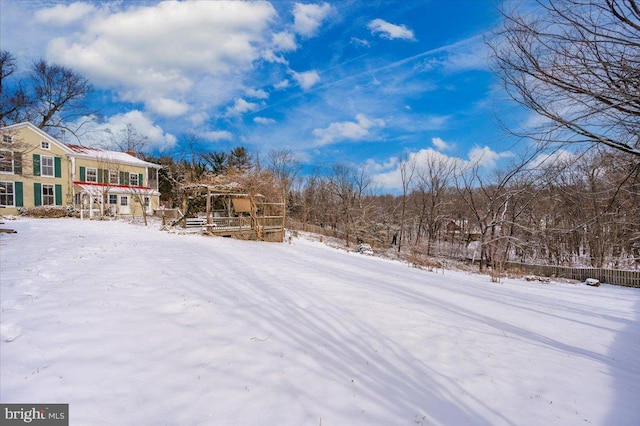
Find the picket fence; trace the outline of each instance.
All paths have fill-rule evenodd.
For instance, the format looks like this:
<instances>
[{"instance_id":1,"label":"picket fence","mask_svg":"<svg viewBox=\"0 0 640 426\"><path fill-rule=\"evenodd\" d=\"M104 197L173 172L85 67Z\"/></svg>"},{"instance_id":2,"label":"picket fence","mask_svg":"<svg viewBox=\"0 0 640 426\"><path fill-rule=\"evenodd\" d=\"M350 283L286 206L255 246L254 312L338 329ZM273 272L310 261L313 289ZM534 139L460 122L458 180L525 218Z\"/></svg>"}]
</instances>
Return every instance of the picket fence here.
<instances>
[{"instance_id":1,"label":"picket fence","mask_svg":"<svg viewBox=\"0 0 640 426\"><path fill-rule=\"evenodd\" d=\"M559 277L584 281L588 278L593 278L605 283L623 286L640 288L640 271L607 269L601 268L578 268L544 265L540 265L526 264L514 262L506 262L505 269L518 269L528 274L532 274L547 277Z\"/></svg>"}]
</instances>

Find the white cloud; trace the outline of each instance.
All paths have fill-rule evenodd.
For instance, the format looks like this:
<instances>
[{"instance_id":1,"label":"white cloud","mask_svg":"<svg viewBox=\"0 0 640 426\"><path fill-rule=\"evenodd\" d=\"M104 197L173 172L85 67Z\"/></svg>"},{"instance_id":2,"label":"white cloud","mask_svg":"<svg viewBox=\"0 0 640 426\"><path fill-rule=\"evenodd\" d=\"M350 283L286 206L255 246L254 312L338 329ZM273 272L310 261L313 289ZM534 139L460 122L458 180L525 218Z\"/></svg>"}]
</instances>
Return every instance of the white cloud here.
<instances>
[{"instance_id":1,"label":"white cloud","mask_svg":"<svg viewBox=\"0 0 640 426\"><path fill-rule=\"evenodd\" d=\"M142 112L138 110L133 110L126 113L118 114L112 116L101 122L93 121L84 127L86 133L81 137L79 142L84 145L99 147L109 149L117 149L113 144L112 138L108 131L117 136L122 131L126 129L127 125L131 125L139 135L147 138L146 150L150 150L167 151L176 145L177 140L175 136L166 132L158 125L157 125ZM86 116L77 121L84 122L88 121Z\"/></svg>"},{"instance_id":2,"label":"white cloud","mask_svg":"<svg viewBox=\"0 0 640 426\"><path fill-rule=\"evenodd\" d=\"M358 46L366 47L370 47L370 44L368 40L352 37L350 41L351 44Z\"/></svg>"},{"instance_id":3,"label":"white cloud","mask_svg":"<svg viewBox=\"0 0 640 426\"><path fill-rule=\"evenodd\" d=\"M497 161L504 158L508 158L513 157L513 153L507 151L499 153L494 151L487 146L482 147L476 146L470 150L468 155L470 163L474 165L478 165L482 167L491 168L495 168Z\"/></svg>"},{"instance_id":4,"label":"white cloud","mask_svg":"<svg viewBox=\"0 0 640 426\"><path fill-rule=\"evenodd\" d=\"M388 39L401 39L415 41L416 39L412 30L403 25L398 25L392 24L381 19L374 19L367 25L373 35L378 34L381 38Z\"/></svg>"},{"instance_id":5,"label":"white cloud","mask_svg":"<svg viewBox=\"0 0 640 426\"><path fill-rule=\"evenodd\" d=\"M373 175L377 175L381 173L385 173L396 168L399 162L400 161L398 157L392 157L383 163L379 163L371 159L367 159L364 164L364 169L366 173Z\"/></svg>"},{"instance_id":6,"label":"white cloud","mask_svg":"<svg viewBox=\"0 0 640 426\"><path fill-rule=\"evenodd\" d=\"M417 170L423 169L431 164L442 164L446 165L454 170L462 171L472 165L477 165L486 169L490 169L495 168L498 160L502 158L508 158L514 155L510 152L496 153L486 146L484 148L476 147L470 151L467 159L447 155L430 148L422 149L418 151L407 153L408 162L414 162ZM382 163L371 160L367 160L365 164L366 169L381 188L392 191L399 191L402 187L402 177L400 171L401 160L397 157L392 157Z\"/></svg>"},{"instance_id":7,"label":"white cloud","mask_svg":"<svg viewBox=\"0 0 640 426\"><path fill-rule=\"evenodd\" d=\"M288 65L289 63L283 56L278 54L272 50L268 49L263 52L262 57L265 61L271 63L275 63L284 65Z\"/></svg>"},{"instance_id":8,"label":"white cloud","mask_svg":"<svg viewBox=\"0 0 640 426\"><path fill-rule=\"evenodd\" d=\"M267 2L164 1L152 5L122 2L117 7L124 8L115 12L96 14L91 21L85 22L84 31L50 41L46 54L50 60L69 66L102 87L115 89L123 101L143 102L149 110L162 114L174 116L187 110L183 105L186 100L202 109L226 104L243 89L244 76L253 70L253 64L261 58L265 47L270 43L269 27L276 15L275 9ZM174 101L156 103L157 99Z\"/></svg>"},{"instance_id":9,"label":"white cloud","mask_svg":"<svg viewBox=\"0 0 640 426\"><path fill-rule=\"evenodd\" d=\"M314 36L325 18L329 16L333 9L328 3L322 3L321 5L313 4L296 3L293 10L294 20L293 28L295 32L303 36L308 37Z\"/></svg>"},{"instance_id":10,"label":"white cloud","mask_svg":"<svg viewBox=\"0 0 640 426\"><path fill-rule=\"evenodd\" d=\"M327 128L321 129L314 129L312 133L317 139L317 145L325 145L330 144L337 140L361 140L370 134L369 129L376 127L383 127L385 124L384 120L380 119L370 119L361 113L356 116L356 122L344 121L346 122L335 122L330 124Z\"/></svg>"},{"instance_id":11,"label":"white cloud","mask_svg":"<svg viewBox=\"0 0 640 426\"><path fill-rule=\"evenodd\" d=\"M241 98L235 100L234 106L227 108L227 114L232 115L240 115L249 112L257 110L260 106L260 104L256 103L249 102Z\"/></svg>"},{"instance_id":12,"label":"white cloud","mask_svg":"<svg viewBox=\"0 0 640 426\"><path fill-rule=\"evenodd\" d=\"M149 110L153 111L162 116L167 117L176 117L184 114L188 111L189 107L186 103L181 102L166 98L158 98L156 99L151 99L147 102L147 106Z\"/></svg>"},{"instance_id":13,"label":"white cloud","mask_svg":"<svg viewBox=\"0 0 640 426\"><path fill-rule=\"evenodd\" d=\"M313 70L300 73L293 71L291 73L294 79L300 85L303 90L307 90L316 84L320 82L321 78L317 71Z\"/></svg>"},{"instance_id":14,"label":"white cloud","mask_svg":"<svg viewBox=\"0 0 640 426\"><path fill-rule=\"evenodd\" d=\"M371 171L374 179L382 188L398 190L402 188L402 178L400 170L401 160L397 157L393 157L381 164L369 160L367 169ZM445 164L455 169L461 170L468 162L460 158L448 156L437 151L431 148L427 148L414 152L407 153L407 161L415 163L416 170L426 167L429 164Z\"/></svg>"},{"instance_id":15,"label":"white cloud","mask_svg":"<svg viewBox=\"0 0 640 426\"><path fill-rule=\"evenodd\" d=\"M196 113L190 114L188 118L192 125L197 127L198 126L202 125L205 121L209 119L209 115L207 113L203 112L198 112Z\"/></svg>"},{"instance_id":16,"label":"white cloud","mask_svg":"<svg viewBox=\"0 0 640 426\"><path fill-rule=\"evenodd\" d=\"M450 156L434 150L430 148L426 148L410 154L410 160L415 160L416 168L419 169L435 164L445 164L455 169L460 170L469 162L458 157Z\"/></svg>"},{"instance_id":17,"label":"white cloud","mask_svg":"<svg viewBox=\"0 0 640 426\"><path fill-rule=\"evenodd\" d=\"M559 149L551 153L545 153L537 155L528 166L529 168L534 169L540 167L547 167L560 164L565 164L573 161L576 159L576 155L569 151L563 149Z\"/></svg>"},{"instance_id":18,"label":"white cloud","mask_svg":"<svg viewBox=\"0 0 640 426\"><path fill-rule=\"evenodd\" d=\"M96 10L92 4L77 2L69 4L58 4L52 7L38 10L34 17L36 22L60 26L64 26L76 21L79 21Z\"/></svg>"},{"instance_id":19,"label":"white cloud","mask_svg":"<svg viewBox=\"0 0 640 426\"><path fill-rule=\"evenodd\" d=\"M434 147L435 147L440 151L442 151L447 150L452 148L452 145L446 142L440 138L439 137L435 137L431 140Z\"/></svg>"},{"instance_id":20,"label":"white cloud","mask_svg":"<svg viewBox=\"0 0 640 426\"><path fill-rule=\"evenodd\" d=\"M274 87L276 89L284 89L290 86L290 81L287 79L285 79L275 84Z\"/></svg>"},{"instance_id":21,"label":"white cloud","mask_svg":"<svg viewBox=\"0 0 640 426\"><path fill-rule=\"evenodd\" d=\"M295 35L285 31L281 32L275 33L272 36L272 44L274 48L280 51L295 51L298 47L295 39Z\"/></svg>"},{"instance_id":22,"label":"white cloud","mask_svg":"<svg viewBox=\"0 0 640 426\"><path fill-rule=\"evenodd\" d=\"M233 138L233 134L228 131L207 131L209 132L205 132L201 133L201 136L206 140L215 142L223 140L232 140Z\"/></svg>"},{"instance_id":23,"label":"white cloud","mask_svg":"<svg viewBox=\"0 0 640 426\"><path fill-rule=\"evenodd\" d=\"M256 117L252 120L256 123L266 125L275 124L276 122L276 120L270 118L262 117Z\"/></svg>"},{"instance_id":24,"label":"white cloud","mask_svg":"<svg viewBox=\"0 0 640 426\"><path fill-rule=\"evenodd\" d=\"M248 97L259 99L265 99L269 98L269 94L265 91L261 89L253 89L247 88L249 89L244 90Z\"/></svg>"}]
</instances>

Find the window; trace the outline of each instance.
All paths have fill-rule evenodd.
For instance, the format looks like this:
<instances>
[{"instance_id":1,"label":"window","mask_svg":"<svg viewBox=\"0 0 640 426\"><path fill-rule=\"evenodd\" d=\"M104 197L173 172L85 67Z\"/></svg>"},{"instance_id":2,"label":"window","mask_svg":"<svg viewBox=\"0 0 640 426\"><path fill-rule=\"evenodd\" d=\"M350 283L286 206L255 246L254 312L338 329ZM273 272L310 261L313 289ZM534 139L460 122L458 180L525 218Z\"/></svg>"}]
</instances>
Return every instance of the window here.
<instances>
[{"instance_id":1,"label":"window","mask_svg":"<svg viewBox=\"0 0 640 426\"><path fill-rule=\"evenodd\" d=\"M42 205L55 205L54 185L43 184L42 187Z\"/></svg>"},{"instance_id":2,"label":"window","mask_svg":"<svg viewBox=\"0 0 640 426\"><path fill-rule=\"evenodd\" d=\"M41 156L41 163L40 168L41 166L40 172L41 176L52 177L54 177L54 158L49 156Z\"/></svg>"},{"instance_id":3,"label":"window","mask_svg":"<svg viewBox=\"0 0 640 426\"><path fill-rule=\"evenodd\" d=\"M115 170L109 170L109 184L115 184L117 185L119 183L118 178L118 172Z\"/></svg>"},{"instance_id":4,"label":"window","mask_svg":"<svg viewBox=\"0 0 640 426\"><path fill-rule=\"evenodd\" d=\"M14 206L14 182L0 182L0 206Z\"/></svg>"},{"instance_id":5,"label":"window","mask_svg":"<svg viewBox=\"0 0 640 426\"><path fill-rule=\"evenodd\" d=\"M3 144L9 145L13 143L13 135L5 134L3 134L3 140L2 138Z\"/></svg>"},{"instance_id":6,"label":"window","mask_svg":"<svg viewBox=\"0 0 640 426\"><path fill-rule=\"evenodd\" d=\"M2 150L0 153L0 173L14 173L14 152L6 150Z\"/></svg>"},{"instance_id":7,"label":"window","mask_svg":"<svg viewBox=\"0 0 640 426\"><path fill-rule=\"evenodd\" d=\"M149 207L149 203L150 201L149 197L144 197L144 205L145 207Z\"/></svg>"},{"instance_id":8,"label":"window","mask_svg":"<svg viewBox=\"0 0 640 426\"><path fill-rule=\"evenodd\" d=\"M97 173L97 169L93 168L87 168L86 171L86 176L85 181L88 182L92 182L96 183L98 182Z\"/></svg>"},{"instance_id":9,"label":"window","mask_svg":"<svg viewBox=\"0 0 640 426\"><path fill-rule=\"evenodd\" d=\"M109 204L113 204L113 205L117 204L117 195L113 194L109 194Z\"/></svg>"},{"instance_id":10,"label":"window","mask_svg":"<svg viewBox=\"0 0 640 426\"><path fill-rule=\"evenodd\" d=\"M138 174L134 173L130 173L129 176L129 185L132 186L138 186Z\"/></svg>"},{"instance_id":11,"label":"window","mask_svg":"<svg viewBox=\"0 0 640 426\"><path fill-rule=\"evenodd\" d=\"M123 206L127 206L128 204L128 197L126 196L121 196L120 199L120 205Z\"/></svg>"},{"instance_id":12,"label":"window","mask_svg":"<svg viewBox=\"0 0 640 426\"><path fill-rule=\"evenodd\" d=\"M47 150L51 149L50 148L50 145L48 141L41 141L41 148Z\"/></svg>"}]
</instances>

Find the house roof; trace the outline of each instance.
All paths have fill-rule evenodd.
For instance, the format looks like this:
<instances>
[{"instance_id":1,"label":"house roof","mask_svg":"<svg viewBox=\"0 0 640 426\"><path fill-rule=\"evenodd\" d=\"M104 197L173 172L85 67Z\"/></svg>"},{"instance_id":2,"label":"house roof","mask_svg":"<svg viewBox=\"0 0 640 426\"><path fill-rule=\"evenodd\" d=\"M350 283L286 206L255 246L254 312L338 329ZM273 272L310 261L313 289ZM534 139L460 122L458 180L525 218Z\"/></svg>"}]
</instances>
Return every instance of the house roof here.
<instances>
[{"instance_id":1,"label":"house roof","mask_svg":"<svg viewBox=\"0 0 640 426\"><path fill-rule=\"evenodd\" d=\"M29 122L23 122L0 128L0 132L7 132L16 131L23 128L27 128L36 133L46 140L54 144L64 151L70 156L101 161L106 161L129 165L144 167L162 168L163 166L145 161L127 153L107 150L79 145L66 144L59 141L31 123Z\"/></svg>"},{"instance_id":2,"label":"house roof","mask_svg":"<svg viewBox=\"0 0 640 426\"><path fill-rule=\"evenodd\" d=\"M110 151L97 148L78 145L69 144L65 145L72 151L72 156L82 158L93 159L101 161L105 161L137 166L160 168L162 167L157 164L145 161L125 152Z\"/></svg>"},{"instance_id":3,"label":"house roof","mask_svg":"<svg viewBox=\"0 0 640 426\"><path fill-rule=\"evenodd\" d=\"M66 144L59 141L41 129L29 122L23 122L0 128L0 132L9 132L16 131L23 128L27 128L36 133L41 137L46 140L55 145L67 153L71 153L71 151Z\"/></svg>"}]
</instances>

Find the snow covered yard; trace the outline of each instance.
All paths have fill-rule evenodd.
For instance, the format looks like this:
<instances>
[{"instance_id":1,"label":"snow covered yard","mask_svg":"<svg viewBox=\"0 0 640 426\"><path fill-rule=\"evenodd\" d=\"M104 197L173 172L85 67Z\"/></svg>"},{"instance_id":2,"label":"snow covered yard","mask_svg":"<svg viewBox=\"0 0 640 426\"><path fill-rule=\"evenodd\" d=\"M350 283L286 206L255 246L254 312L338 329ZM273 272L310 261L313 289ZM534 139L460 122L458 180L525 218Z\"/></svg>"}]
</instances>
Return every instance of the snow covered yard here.
<instances>
[{"instance_id":1,"label":"snow covered yard","mask_svg":"<svg viewBox=\"0 0 640 426\"><path fill-rule=\"evenodd\" d=\"M291 244L264 243L168 233L121 222L95 222L66 219L21 219L5 224L17 230L18 234L0 234L1 323L0 350L0 402L69 403L71 425L432 425L640 425L640 290L620 287L533 283L518 279L492 284L488 277L457 272L433 273L410 268L406 264L334 249L308 240L294 238Z\"/></svg>"}]
</instances>

